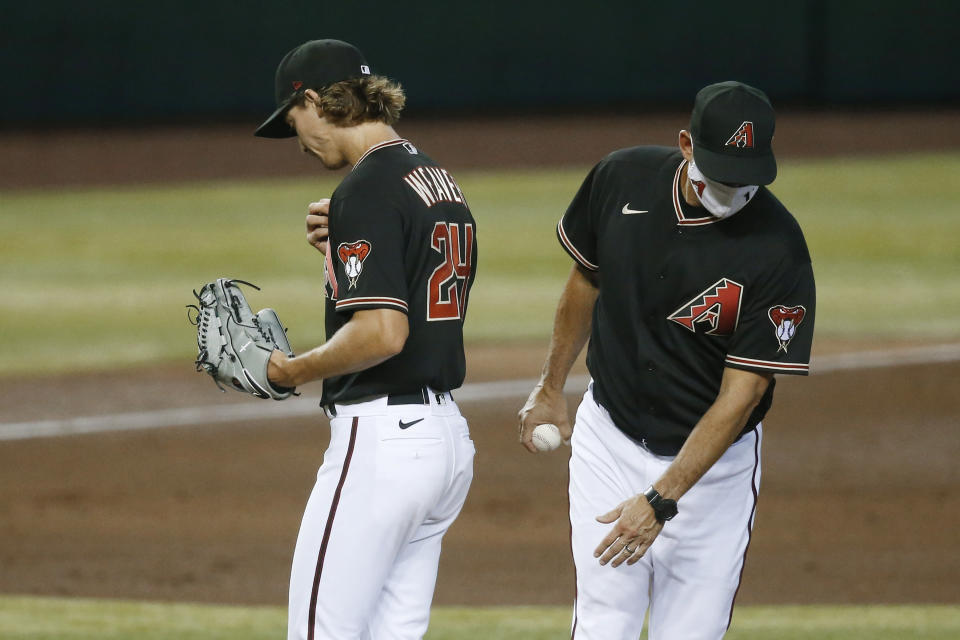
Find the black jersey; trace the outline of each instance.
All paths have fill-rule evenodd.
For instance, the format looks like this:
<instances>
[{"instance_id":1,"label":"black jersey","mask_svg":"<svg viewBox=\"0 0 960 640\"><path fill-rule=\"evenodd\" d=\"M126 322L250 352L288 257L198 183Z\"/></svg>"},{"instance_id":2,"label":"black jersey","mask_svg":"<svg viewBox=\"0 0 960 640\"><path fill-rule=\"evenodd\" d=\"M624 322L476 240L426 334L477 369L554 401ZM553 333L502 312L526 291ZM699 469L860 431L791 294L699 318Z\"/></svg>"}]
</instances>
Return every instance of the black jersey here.
<instances>
[{"instance_id":1,"label":"black jersey","mask_svg":"<svg viewBox=\"0 0 960 640\"><path fill-rule=\"evenodd\" d=\"M613 152L592 169L557 227L560 243L581 266L599 274L599 296L594 309L587 361L594 383L594 396L621 430L662 456L676 454L695 425L716 399L725 367L773 373L807 374L814 325L815 287L810 258L801 229L791 214L764 186L742 210L727 219L714 218L705 209L688 206L681 193L680 176L685 161L678 150L662 147L637 147ZM773 381L743 431L752 430L771 406Z\"/></svg>"},{"instance_id":2,"label":"black jersey","mask_svg":"<svg viewBox=\"0 0 960 640\"><path fill-rule=\"evenodd\" d=\"M328 341L360 309L387 308L401 311L408 315L409 336L401 353L380 364L356 373L324 379L322 403L341 402L376 395L413 392L427 386L442 392L461 386L466 372L462 332L470 288L477 269L476 226L463 194L452 176L405 140L394 140L375 146L366 152L332 194L330 205L329 244L326 259L326 332Z\"/></svg>"}]
</instances>

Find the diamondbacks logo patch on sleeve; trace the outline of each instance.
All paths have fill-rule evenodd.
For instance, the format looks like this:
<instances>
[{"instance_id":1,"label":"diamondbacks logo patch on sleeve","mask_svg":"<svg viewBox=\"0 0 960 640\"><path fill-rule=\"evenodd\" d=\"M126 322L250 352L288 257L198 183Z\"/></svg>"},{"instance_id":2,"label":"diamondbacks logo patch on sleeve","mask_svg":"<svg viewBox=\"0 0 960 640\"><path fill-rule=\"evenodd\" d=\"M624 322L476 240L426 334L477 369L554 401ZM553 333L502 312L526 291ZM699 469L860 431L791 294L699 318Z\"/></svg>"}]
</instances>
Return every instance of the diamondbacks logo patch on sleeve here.
<instances>
[{"instance_id":1,"label":"diamondbacks logo patch on sleeve","mask_svg":"<svg viewBox=\"0 0 960 640\"><path fill-rule=\"evenodd\" d=\"M802 322L806 313L806 309L801 305L790 307L780 305L769 308L768 312L768 316L775 327L775 334L779 344L778 351L787 352L788 345L795 335L798 327Z\"/></svg>"},{"instance_id":2,"label":"diamondbacks logo patch on sleeve","mask_svg":"<svg viewBox=\"0 0 960 640\"><path fill-rule=\"evenodd\" d=\"M348 289L355 288L357 280L362 272L364 260L368 257L372 250L371 244L365 240L361 240L351 243L341 243L338 247L337 253L340 260L343 264L349 283Z\"/></svg>"},{"instance_id":3,"label":"diamondbacks logo patch on sleeve","mask_svg":"<svg viewBox=\"0 0 960 640\"><path fill-rule=\"evenodd\" d=\"M744 286L727 278L722 278L675 311L667 318L696 333L698 324L706 329L705 333L709 335L728 335L733 334L738 324Z\"/></svg>"}]
</instances>

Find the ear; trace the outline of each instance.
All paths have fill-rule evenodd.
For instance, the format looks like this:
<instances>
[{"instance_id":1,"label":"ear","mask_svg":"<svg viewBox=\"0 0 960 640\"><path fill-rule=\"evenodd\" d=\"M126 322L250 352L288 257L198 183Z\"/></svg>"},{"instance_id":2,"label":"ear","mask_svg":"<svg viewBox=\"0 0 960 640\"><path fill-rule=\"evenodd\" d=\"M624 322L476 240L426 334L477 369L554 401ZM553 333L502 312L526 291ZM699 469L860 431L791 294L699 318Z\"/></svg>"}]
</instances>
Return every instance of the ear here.
<instances>
[{"instance_id":1,"label":"ear","mask_svg":"<svg viewBox=\"0 0 960 640\"><path fill-rule=\"evenodd\" d=\"M686 130L680 130L678 138L678 145L684 158L689 162L693 157L693 143L691 134Z\"/></svg>"},{"instance_id":2,"label":"ear","mask_svg":"<svg viewBox=\"0 0 960 640\"><path fill-rule=\"evenodd\" d=\"M311 89L307 89L304 93L305 98L308 103L312 103L319 114L320 108L320 96L315 90Z\"/></svg>"}]
</instances>

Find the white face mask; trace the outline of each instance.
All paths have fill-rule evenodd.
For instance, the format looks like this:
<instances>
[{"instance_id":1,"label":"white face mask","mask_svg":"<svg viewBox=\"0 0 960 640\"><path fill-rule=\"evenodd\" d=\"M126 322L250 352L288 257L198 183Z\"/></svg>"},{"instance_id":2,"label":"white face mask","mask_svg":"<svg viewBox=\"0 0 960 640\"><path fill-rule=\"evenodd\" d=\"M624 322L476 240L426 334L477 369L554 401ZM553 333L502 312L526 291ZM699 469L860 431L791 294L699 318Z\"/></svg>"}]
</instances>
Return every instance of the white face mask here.
<instances>
[{"instance_id":1,"label":"white face mask","mask_svg":"<svg viewBox=\"0 0 960 640\"><path fill-rule=\"evenodd\" d=\"M722 219L734 215L750 202L758 190L758 186L731 187L705 177L699 170L692 159L688 162L688 178L696 196L702 205L714 216Z\"/></svg>"}]
</instances>

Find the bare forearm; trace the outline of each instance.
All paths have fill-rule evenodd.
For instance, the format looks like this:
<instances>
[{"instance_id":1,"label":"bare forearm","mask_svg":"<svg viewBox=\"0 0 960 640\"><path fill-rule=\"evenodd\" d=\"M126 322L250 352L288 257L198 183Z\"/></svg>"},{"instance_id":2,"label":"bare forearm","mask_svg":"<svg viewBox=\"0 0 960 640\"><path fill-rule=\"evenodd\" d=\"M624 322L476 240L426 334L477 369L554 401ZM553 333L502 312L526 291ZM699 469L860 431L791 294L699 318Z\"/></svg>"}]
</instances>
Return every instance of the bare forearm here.
<instances>
[{"instance_id":1,"label":"bare forearm","mask_svg":"<svg viewBox=\"0 0 960 640\"><path fill-rule=\"evenodd\" d=\"M579 268L575 266L572 271L559 301L549 348L541 376L540 385L556 390L562 389L570 370L589 338L591 327L593 309L598 296L598 290L592 279Z\"/></svg>"},{"instance_id":2,"label":"bare forearm","mask_svg":"<svg viewBox=\"0 0 960 640\"><path fill-rule=\"evenodd\" d=\"M533 389L519 415L519 440L532 454L538 451L532 441L532 433L537 424L555 424L564 440L570 440L572 433L563 388L570 370L590 335L593 309L598 296L598 290L593 275L584 272L578 267L573 267L558 304L550 345L539 382Z\"/></svg>"},{"instance_id":3,"label":"bare forearm","mask_svg":"<svg viewBox=\"0 0 960 640\"><path fill-rule=\"evenodd\" d=\"M287 379L285 386L296 386L316 379L332 377L357 372L379 364L397 353L377 341L363 342L351 341L354 346L348 346L347 340L338 340L339 333L333 340L291 359L283 370ZM347 338L350 333L355 333L357 329L346 326L340 331L346 334L342 337Z\"/></svg>"},{"instance_id":4,"label":"bare forearm","mask_svg":"<svg viewBox=\"0 0 960 640\"><path fill-rule=\"evenodd\" d=\"M740 372L726 375L716 401L698 422L673 462L659 479L654 484L654 488L665 497L679 500L713 465L737 438L766 389L770 377Z\"/></svg>"},{"instance_id":5,"label":"bare forearm","mask_svg":"<svg viewBox=\"0 0 960 640\"><path fill-rule=\"evenodd\" d=\"M280 386L293 387L318 379L332 377L356 372L378 365L401 351L408 335L407 317L400 312L388 310L373 310L365 312L359 312L327 342L296 357L287 359L279 357L271 359L269 379Z\"/></svg>"}]
</instances>

